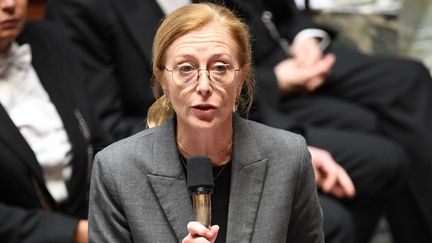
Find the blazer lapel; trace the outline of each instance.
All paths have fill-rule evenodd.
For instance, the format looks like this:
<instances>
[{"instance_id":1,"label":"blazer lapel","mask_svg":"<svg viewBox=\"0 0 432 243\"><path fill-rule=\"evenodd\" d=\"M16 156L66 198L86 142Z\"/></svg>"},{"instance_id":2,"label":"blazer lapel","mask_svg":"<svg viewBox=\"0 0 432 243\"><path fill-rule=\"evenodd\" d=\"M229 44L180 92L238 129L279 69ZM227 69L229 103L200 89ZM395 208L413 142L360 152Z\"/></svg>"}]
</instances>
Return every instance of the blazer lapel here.
<instances>
[{"instance_id":1,"label":"blazer lapel","mask_svg":"<svg viewBox=\"0 0 432 243\"><path fill-rule=\"evenodd\" d=\"M257 212L262 193L267 165L267 159L261 155L260 148L253 134L253 131L249 131L245 122L236 116L234 118L234 145L232 167L232 175L227 232L227 242L249 242L252 240ZM189 221L193 220L193 214L192 205L186 183L186 179L179 161L175 142L174 121L175 118L171 117L167 122L161 125L154 142L153 157L153 164L150 168L156 168L153 172L148 175L151 184L169 222L179 241L186 236L187 232L186 226Z\"/></svg>"},{"instance_id":2,"label":"blazer lapel","mask_svg":"<svg viewBox=\"0 0 432 243\"><path fill-rule=\"evenodd\" d=\"M173 115L168 121L159 127L159 132L155 139L154 144L152 161L154 163L151 168L156 168L153 172L148 175L149 180L153 189L170 224L180 243L187 233L187 223L193 220L193 213L191 199L187 188L186 179L181 166L176 148L174 126L174 119Z\"/></svg>"},{"instance_id":3,"label":"blazer lapel","mask_svg":"<svg viewBox=\"0 0 432 243\"><path fill-rule=\"evenodd\" d=\"M156 1L136 0L121 0L123 1L113 0L109 1L114 11L118 14L121 21L125 22L124 26L128 31L135 44L144 56L146 60L152 60L151 54L153 39L160 22L164 16L162 11Z\"/></svg>"},{"instance_id":4,"label":"blazer lapel","mask_svg":"<svg viewBox=\"0 0 432 243\"><path fill-rule=\"evenodd\" d=\"M191 201L186 185L186 181L184 177L182 178L169 177L160 175L148 175L149 179L154 191L169 222L171 227L177 238L180 243L187 234L187 223L193 220L193 213Z\"/></svg>"},{"instance_id":5,"label":"blazer lapel","mask_svg":"<svg viewBox=\"0 0 432 243\"><path fill-rule=\"evenodd\" d=\"M22 160L39 182L43 182L44 180L42 175L42 171L33 152L17 128L8 115L6 111L2 105L0 105L0 139L16 153Z\"/></svg>"},{"instance_id":6,"label":"blazer lapel","mask_svg":"<svg viewBox=\"0 0 432 243\"><path fill-rule=\"evenodd\" d=\"M267 166L267 159L262 157L260 148L254 135L253 131L249 130L245 121L234 115L234 137L231 186L228 218L227 237L227 242L251 242L254 230L257 212L262 193Z\"/></svg>"}]
</instances>

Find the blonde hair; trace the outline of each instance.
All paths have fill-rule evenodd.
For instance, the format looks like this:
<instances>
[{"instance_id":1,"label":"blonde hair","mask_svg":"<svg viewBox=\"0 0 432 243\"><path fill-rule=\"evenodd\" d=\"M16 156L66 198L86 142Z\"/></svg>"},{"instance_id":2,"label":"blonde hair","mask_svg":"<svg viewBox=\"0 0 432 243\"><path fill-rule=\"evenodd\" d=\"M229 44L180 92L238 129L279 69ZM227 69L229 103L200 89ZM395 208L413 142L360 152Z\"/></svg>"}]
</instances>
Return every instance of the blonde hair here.
<instances>
[{"instance_id":1,"label":"blonde hair","mask_svg":"<svg viewBox=\"0 0 432 243\"><path fill-rule=\"evenodd\" d=\"M228 9L219 5L208 3L198 3L196 4L190 4L178 9L169 15L163 20L156 33L153 44L153 57L153 93L156 100L149 109L147 119L147 123L149 127L159 126L164 120L174 112L168 98L163 93L161 82L161 77L165 60L165 51L175 40L189 32L213 22L218 22L224 24L229 31L232 38L236 41L238 48L240 67L251 66L251 50L250 39L247 25L237 18L235 14ZM255 83L252 77L251 67L248 68L249 72L242 88L241 96L238 99L237 111L247 114L252 105L255 88Z\"/></svg>"}]
</instances>

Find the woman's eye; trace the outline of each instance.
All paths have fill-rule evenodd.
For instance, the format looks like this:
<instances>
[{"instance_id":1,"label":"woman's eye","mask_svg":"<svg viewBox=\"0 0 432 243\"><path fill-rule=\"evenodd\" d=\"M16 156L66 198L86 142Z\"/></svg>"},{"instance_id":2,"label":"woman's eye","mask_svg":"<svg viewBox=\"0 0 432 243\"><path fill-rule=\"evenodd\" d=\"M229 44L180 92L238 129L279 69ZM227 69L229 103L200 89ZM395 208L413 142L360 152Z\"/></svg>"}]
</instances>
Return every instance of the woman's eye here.
<instances>
[{"instance_id":1,"label":"woman's eye","mask_svg":"<svg viewBox=\"0 0 432 243\"><path fill-rule=\"evenodd\" d=\"M181 65L183 66L179 66L178 69L180 72L185 73L189 73L193 71L193 67L189 65Z\"/></svg>"},{"instance_id":2,"label":"woman's eye","mask_svg":"<svg viewBox=\"0 0 432 243\"><path fill-rule=\"evenodd\" d=\"M227 65L225 64L222 65L223 64L217 65L216 65L211 69L217 72L222 73L226 71L227 69Z\"/></svg>"}]
</instances>

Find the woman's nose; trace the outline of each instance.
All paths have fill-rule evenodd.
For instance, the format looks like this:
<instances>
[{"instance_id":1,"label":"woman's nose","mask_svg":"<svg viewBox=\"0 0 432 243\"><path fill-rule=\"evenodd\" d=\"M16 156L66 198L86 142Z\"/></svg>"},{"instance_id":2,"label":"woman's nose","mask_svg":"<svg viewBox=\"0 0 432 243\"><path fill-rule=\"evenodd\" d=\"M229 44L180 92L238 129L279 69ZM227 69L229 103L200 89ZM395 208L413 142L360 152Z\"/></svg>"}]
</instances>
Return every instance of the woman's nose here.
<instances>
[{"instance_id":1,"label":"woman's nose","mask_svg":"<svg viewBox=\"0 0 432 243\"><path fill-rule=\"evenodd\" d=\"M209 73L209 71L205 69L202 69L198 70L197 91L201 94L203 95L207 95L211 94L212 90L211 81ZM205 72L203 73L200 72Z\"/></svg>"}]
</instances>

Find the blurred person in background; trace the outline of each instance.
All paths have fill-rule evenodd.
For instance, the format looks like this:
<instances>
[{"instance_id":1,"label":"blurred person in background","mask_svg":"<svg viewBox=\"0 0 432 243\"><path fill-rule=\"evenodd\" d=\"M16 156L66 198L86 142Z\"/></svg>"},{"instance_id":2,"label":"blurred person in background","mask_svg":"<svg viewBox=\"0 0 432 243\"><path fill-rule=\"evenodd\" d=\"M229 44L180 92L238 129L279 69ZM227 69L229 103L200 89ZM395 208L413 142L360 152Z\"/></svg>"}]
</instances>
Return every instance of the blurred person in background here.
<instances>
[{"instance_id":1,"label":"blurred person in background","mask_svg":"<svg viewBox=\"0 0 432 243\"><path fill-rule=\"evenodd\" d=\"M96 128L96 120L87 99L83 85L85 75L72 54L66 38L62 35L62 31L51 23L26 21L27 0L0 0L0 7L0 191L0 242L9 243L87 242L88 234L87 212L88 206L88 185L94 152L106 143L104 132Z\"/></svg>"}]
</instances>

